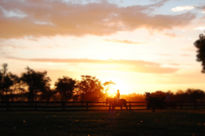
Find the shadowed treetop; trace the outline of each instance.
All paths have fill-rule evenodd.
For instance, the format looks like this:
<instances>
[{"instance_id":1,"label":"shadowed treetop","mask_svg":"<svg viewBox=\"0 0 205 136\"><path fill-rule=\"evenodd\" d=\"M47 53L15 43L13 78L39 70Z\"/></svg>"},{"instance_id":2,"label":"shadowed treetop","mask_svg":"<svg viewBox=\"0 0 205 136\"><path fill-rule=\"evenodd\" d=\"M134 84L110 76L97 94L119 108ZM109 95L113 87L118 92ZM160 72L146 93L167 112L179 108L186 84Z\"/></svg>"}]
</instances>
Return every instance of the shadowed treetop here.
<instances>
[{"instance_id":1,"label":"shadowed treetop","mask_svg":"<svg viewBox=\"0 0 205 136\"><path fill-rule=\"evenodd\" d=\"M73 91L75 87L76 81L71 78L64 76L63 78L59 78L57 82L55 83L56 89L56 90L60 92L62 102L63 101L67 101L65 100L69 99L73 97Z\"/></svg>"},{"instance_id":2,"label":"shadowed treetop","mask_svg":"<svg viewBox=\"0 0 205 136\"><path fill-rule=\"evenodd\" d=\"M197 49L197 61L203 62L202 63L202 73L205 73L205 35L204 34L200 34L199 37L199 39L194 42L194 44Z\"/></svg>"}]
</instances>

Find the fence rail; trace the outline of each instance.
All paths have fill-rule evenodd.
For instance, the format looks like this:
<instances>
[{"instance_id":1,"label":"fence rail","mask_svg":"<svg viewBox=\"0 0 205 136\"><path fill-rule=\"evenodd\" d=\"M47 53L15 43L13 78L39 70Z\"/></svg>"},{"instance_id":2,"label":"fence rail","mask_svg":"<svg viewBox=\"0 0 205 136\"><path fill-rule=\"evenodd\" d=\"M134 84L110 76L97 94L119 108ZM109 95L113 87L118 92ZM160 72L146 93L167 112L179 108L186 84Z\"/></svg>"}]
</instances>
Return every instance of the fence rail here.
<instances>
[{"instance_id":1,"label":"fence rail","mask_svg":"<svg viewBox=\"0 0 205 136\"><path fill-rule=\"evenodd\" d=\"M0 102L0 111L89 111L110 110L110 106L105 102L63 102L60 101L56 102ZM147 110L147 103L144 101L139 101L135 102L127 102L127 109L124 106L122 110L143 110ZM184 103L174 107L170 106L168 106L165 108L172 109L205 109L205 103L199 103L194 105L191 103ZM121 110L119 106L117 107L116 105L115 110Z\"/></svg>"}]
</instances>

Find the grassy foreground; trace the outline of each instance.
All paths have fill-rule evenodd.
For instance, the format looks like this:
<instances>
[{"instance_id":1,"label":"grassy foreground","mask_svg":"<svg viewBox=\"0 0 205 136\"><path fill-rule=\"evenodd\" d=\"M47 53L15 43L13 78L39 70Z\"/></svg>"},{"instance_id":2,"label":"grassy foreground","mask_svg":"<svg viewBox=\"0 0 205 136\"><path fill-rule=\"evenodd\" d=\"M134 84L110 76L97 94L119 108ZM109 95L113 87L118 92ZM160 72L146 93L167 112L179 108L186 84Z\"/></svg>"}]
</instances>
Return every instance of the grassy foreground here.
<instances>
[{"instance_id":1,"label":"grassy foreground","mask_svg":"<svg viewBox=\"0 0 205 136\"><path fill-rule=\"evenodd\" d=\"M125 136L130 136L134 135L139 136L205 136L205 111L160 111L153 113L149 111L129 112L130 111L119 112L105 112L98 111L100 112L0 112L0 136L8 136L12 135L19 136L105 136L103 135L112 136L116 136L120 135Z\"/></svg>"}]
</instances>

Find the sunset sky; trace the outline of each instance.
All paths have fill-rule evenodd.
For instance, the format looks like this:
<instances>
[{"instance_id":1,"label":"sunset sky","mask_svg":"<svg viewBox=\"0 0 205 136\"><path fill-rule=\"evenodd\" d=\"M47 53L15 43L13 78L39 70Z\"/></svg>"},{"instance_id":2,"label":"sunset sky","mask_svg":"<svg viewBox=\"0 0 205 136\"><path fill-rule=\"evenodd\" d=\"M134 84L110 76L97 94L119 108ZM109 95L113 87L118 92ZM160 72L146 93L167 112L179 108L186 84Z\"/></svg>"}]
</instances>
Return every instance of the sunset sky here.
<instances>
[{"instance_id":1,"label":"sunset sky","mask_svg":"<svg viewBox=\"0 0 205 136\"><path fill-rule=\"evenodd\" d=\"M102 81L112 81L116 83L115 89L120 89L121 93L143 93L146 91L167 90L171 90L175 91L179 89L196 88L205 89L205 74L201 74L201 64L196 61L196 50L192 43L199 37L197 36L205 30L205 0L0 0L0 64L8 63L10 71L16 74L19 74L25 71L25 67L27 66L40 71L46 70L54 83L58 77L65 75L79 80L81 75L90 75L95 76Z\"/></svg>"}]
</instances>

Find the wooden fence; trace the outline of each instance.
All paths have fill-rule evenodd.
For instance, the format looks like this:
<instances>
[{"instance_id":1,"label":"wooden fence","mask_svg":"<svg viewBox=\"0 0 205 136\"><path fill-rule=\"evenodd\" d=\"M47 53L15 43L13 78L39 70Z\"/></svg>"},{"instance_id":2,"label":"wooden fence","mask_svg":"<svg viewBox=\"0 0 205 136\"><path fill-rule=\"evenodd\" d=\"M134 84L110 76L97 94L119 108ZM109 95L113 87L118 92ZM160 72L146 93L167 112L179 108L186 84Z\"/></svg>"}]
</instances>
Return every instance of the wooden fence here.
<instances>
[{"instance_id":1,"label":"wooden fence","mask_svg":"<svg viewBox=\"0 0 205 136\"><path fill-rule=\"evenodd\" d=\"M28 102L0 102L0 111L103 111L110 110L110 108L108 104L105 103L107 102L32 102L34 103ZM147 106L146 102L142 101L143 102L138 101L136 102L127 102L127 109L124 106L122 110L143 110L147 110ZM175 106L176 107L167 107L165 108L172 109L205 109L205 103L203 103L197 104L197 106L190 103L183 103L183 104ZM114 110L121 110L119 106L114 108L116 109Z\"/></svg>"}]
</instances>

